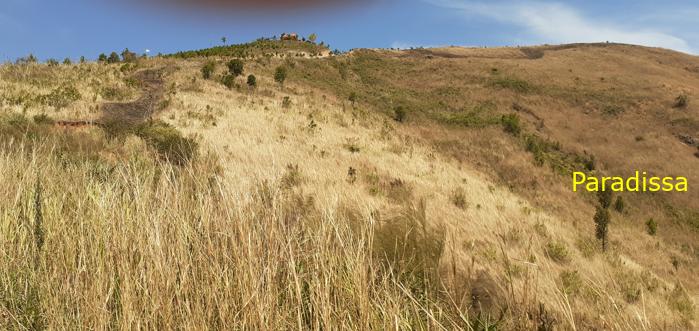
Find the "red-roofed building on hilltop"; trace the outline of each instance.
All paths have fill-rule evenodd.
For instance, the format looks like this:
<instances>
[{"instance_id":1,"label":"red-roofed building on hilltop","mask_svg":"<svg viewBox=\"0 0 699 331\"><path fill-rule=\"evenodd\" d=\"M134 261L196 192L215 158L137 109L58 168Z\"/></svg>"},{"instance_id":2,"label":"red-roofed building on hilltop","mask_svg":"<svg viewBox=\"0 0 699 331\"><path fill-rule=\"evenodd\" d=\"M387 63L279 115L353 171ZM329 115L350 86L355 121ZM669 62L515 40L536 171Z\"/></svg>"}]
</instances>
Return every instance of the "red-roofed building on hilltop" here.
<instances>
[{"instance_id":1,"label":"red-roofed building on hilltop","mask_svg":"<svg viewBox=\"0 0 699 331\"><path fill-rule=\"evenodd\" d=\"M298 34L294 33L283 33L280 39L283 40L298 41L299 39Z\"/></svg>"}]
</instances>

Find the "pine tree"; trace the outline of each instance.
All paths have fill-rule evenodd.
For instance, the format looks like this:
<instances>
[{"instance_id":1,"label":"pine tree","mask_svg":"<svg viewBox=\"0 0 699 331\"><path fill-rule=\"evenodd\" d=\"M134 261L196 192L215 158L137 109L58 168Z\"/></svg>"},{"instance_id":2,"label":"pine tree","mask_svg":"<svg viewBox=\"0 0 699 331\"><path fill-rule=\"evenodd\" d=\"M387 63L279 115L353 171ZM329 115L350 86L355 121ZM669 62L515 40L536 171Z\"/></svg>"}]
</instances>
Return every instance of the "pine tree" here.
<instances>
[{"instance_id":1,"label":"pine tree","mask_svg":"<svg viewBox=\"0 0 699 331\"><path fill-rule=\"evenodd\" d=\"M282 66L280 66L276 68L274 77L275 81L279 83L281 85L283 85L285 81L287 76L287 72L286 67Z\"/></svg>"},{"instance_id":2,"label":"pine tree","mask_svg":"<svg viewBox=\"0 0 699 331\"><path fill-rule=\"evenodd\" d=\"M119 55L115 52L112 52L108 58L107 59L107 63L111 63L110 64L121 62L120 61Z\"/></svg>"},{"instance_id":3,"label":"pine tree","mask_svg":"<svg viewBox=\"0 0 699 331\"><path fill-rule=\"evenodd\" d=\"M235 59L230 61L227 65L229 69L230 74L231 74L235 77L240 76L244 71L244 62L238 59Z\"/></svg>"},{"instance_id":4,"label":"pine tree","mask_svg":"<svg viewBox=\"0 0 699 331\"><path fill-rule=\"evenodd\" d=\"M601 241L602 241L602 245L603 251L606 251L607 246L608 234L608 227L610 220L610 214L607 208L603 208L600 206L598 206L594 217L594 221L596 225L596 238Z\"/></svg>"}]
</instances>

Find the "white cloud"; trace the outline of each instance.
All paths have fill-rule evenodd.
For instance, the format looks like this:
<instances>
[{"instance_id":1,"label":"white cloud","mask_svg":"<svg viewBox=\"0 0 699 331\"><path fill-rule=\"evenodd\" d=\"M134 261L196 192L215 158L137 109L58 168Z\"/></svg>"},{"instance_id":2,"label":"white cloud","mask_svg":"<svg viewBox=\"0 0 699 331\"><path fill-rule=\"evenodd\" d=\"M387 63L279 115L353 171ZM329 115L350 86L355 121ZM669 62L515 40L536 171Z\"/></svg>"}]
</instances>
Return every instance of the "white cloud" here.
<instances>
[{"instance_id":1,"label":"white cloud","mask_svg":"<svg viewBox=\"0 0 699 331\"><path fill-rule=\"evenodd\" d=\"M475 15L489 18L500 22L517 25L523 28L534 37L534 42L557 43L592 42L602 42L606 41L667 48L692 53L692 49L687 41L681 38L649 28L641 28L629 26L622 26L587 17L574 8L564 4L551 2L530 1L506 2L499 1L483 2L479 1L439 0L425 0L435 5L462 11L468 15Z\"/></svg>"}]
</instances>

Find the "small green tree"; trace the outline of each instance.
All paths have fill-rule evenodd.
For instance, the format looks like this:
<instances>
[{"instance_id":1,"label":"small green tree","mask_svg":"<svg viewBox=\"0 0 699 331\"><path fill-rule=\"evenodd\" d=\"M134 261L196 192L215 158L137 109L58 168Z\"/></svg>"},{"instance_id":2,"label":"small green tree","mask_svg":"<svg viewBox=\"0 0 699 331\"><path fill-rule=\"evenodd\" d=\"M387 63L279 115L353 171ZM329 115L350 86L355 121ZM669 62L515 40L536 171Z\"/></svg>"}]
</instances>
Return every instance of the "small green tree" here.
<instances>
[{"instance_id":1,"label":"small green tree","mask_svg":"<svg viewBox=\"0 0 699 331\"><path fill-rule=\"evenodd\" d=\"M51 58L46 61L47 65L51 67L54 66L58 66L59 64L59 62L55 59Z\"/></svg>"},{"instance_id":2,"label":"small green tree","mask_svg":"<svg viewBox=\"0 0 699 331\"><path fill-rule=\"evenodd\" d=\"M227 39L225 36L221 38L222 43L225 45L226 45L227 41Z\"/></svg>"},{"instance_id":3,"label":"small green tree","mask_svg":"<svg viewBox=\"0 0 699 331\"><path fill-rule=\"evenodd\" d=\"M236 59L234 59L229 62L228 62L227 66L229 70L230 74L234 75L236 77L242 75L244 71L244 64L242 60Z\"/></svg>"},{"instance_id":4,"label":"small green tree","mask_svg":"<svg viewBox=\"0 0 699 331\"><path fill-rule=\"evenodd\" d=\"M307 37L308 41L315 43L317 39L317 35L314 33L313 33Z\"/></svg>"},{"instance_id":5,"label":"small green tree","mask_svg":"<svg viewBox=\"0 0 699 331\"><path fill-rule=\"evenodd\" d=\"M287 77L287 70L285 66L278 66L275 71L274 80L281 85L283 85Z\"/></svg>"},{"instance_id":6,"label":"small green tree","mask_svg":"<svg viewBox=\"0 0 699 331\"><path fill-rule=\"evenodd\" d=\"M405 110L403 106L396 106L394 110L394 120L401 123L405 121L407 115Z\"/></svg>"},{"instance_id":7,"label":"small green tree","mask_svg":"<svg viewBox=\"0 0 699 331\"><path fill-rule=\"evenodd\" d=\"M85 56L81 56L80 59L80 63L82 64L86 62L86 60Z\"/></svg>"},{"instance_id":8,"label":"small green tree","mask_svg":"<svg viewBox=\"0 0 699 331\"><path fill-rule=\"evenodd\" d=\"M596 238L602 242L603 251L606 251L607 246L608 234L608 227L610 220L610 215L608 209L598 206L596 212L594 216L594 220L596 227Z\"/></svg>"},{"instance_id":9,"label":"small green tree","mask_svg":"<svg viewBox=\"0 0 699 331\"><path fill-rule=\"evenodd\" d=\"M102 63L103 63L107 62L108 58L107 57L104 53L101 53L98 57L98 61Z\"/></svg>"},{"instance_id":10,"label":"small green tree","mask_svg":"<svg viewBox=\"0 0 699 331\"><path fill-rule=\"evenodd\" d=\"M127 47L121 54L121 59L122 57L123 62L135 62L137 59L137 55L129 50Z\"/></svg>"},{"instance_id":11,"label":"small green tree","mask_svg":"<svg viewBox=\"0 0 699 331\"><path fill-rule=\"evenodd\" d=\"M613 194L611 190L602 190L598 192L598 200L600 205L603 209L607 209L611 206L612 200L612 194Z\"/></svg>"},{"instance_id":12,"label":"small green tree","mask_svg":"<svg viewBox=\"0 0 699 331\"><path fill-rule=\"evenodd\" d=\"M257 81L256 76L255 76L251 74L251 75L248 76L247 81L247 85L251 88L255 88L257 84Z\"/></svg>"},{"instance_id":13,"label":"small green tree","mask_svg":"<svg viewBox=\"0 0 699 331\"><path fill-rule=\"evenodd\" d=\"M647 232L648 234L652 236L656 235L657 231L657 222L652 218L651 218L646 222Z\"/></svg>"},{"instance_id":14,"label":"small green tree","mask_svg":"<svg viewBox=\"0 0 699 331\"><path fill-rule=\"evenodd\" d=\"M69 58L65 58L63 62L64 65L71 65L72 63L72 62Z\"/></svg>"},{"instance_id":15,"label":"small green tree","mask_svg":"<svg viewBox=\"0 0 699 331\"><path fill-rule=\"evenodd\" d=\"M108 58L107 59L107 63L112 64L120 62L120 60L119 56L116 52L112 52Z\"/></svg>"},{"instance_id":16,"label":"small green tree","mask_svg":"<svg viewBox=\"0 0 699 331\"><path fill-rule=\"evenodd\" d=\"M212 61L208 61L202 68L201 71L204 79L210 79L214 71L215 71L216 63Z\"/></svg>"}]
</instances>

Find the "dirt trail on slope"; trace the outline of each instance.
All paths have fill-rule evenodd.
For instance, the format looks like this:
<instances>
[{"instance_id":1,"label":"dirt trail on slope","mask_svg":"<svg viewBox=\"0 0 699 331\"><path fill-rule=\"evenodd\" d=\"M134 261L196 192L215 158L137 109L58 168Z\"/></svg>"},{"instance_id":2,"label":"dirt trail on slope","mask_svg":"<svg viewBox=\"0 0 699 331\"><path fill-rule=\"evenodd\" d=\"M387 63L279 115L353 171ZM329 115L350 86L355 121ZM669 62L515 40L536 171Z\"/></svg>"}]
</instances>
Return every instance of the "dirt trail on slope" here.
<instances>
[{"instance_id":1,"label":"dirt trail on slope","mask_svg":"<svg viewBox=\"0 0 699 331\"><path fill-rule=\"evenodd\" d=\"M91 121L58 121L56 125L64 127L98 126L104 128L108 131L130 129L144 122L150 118L155 114L162 99L165 93L164 80L165 75L172 72L173 68L168 67L153 69L146 69L138 71L131 76L137 83L141 89L141 95L136 101L122 102L115 102L105 103L100 106L101 112L97 120Z\"/></svg>"}]
</instances>

